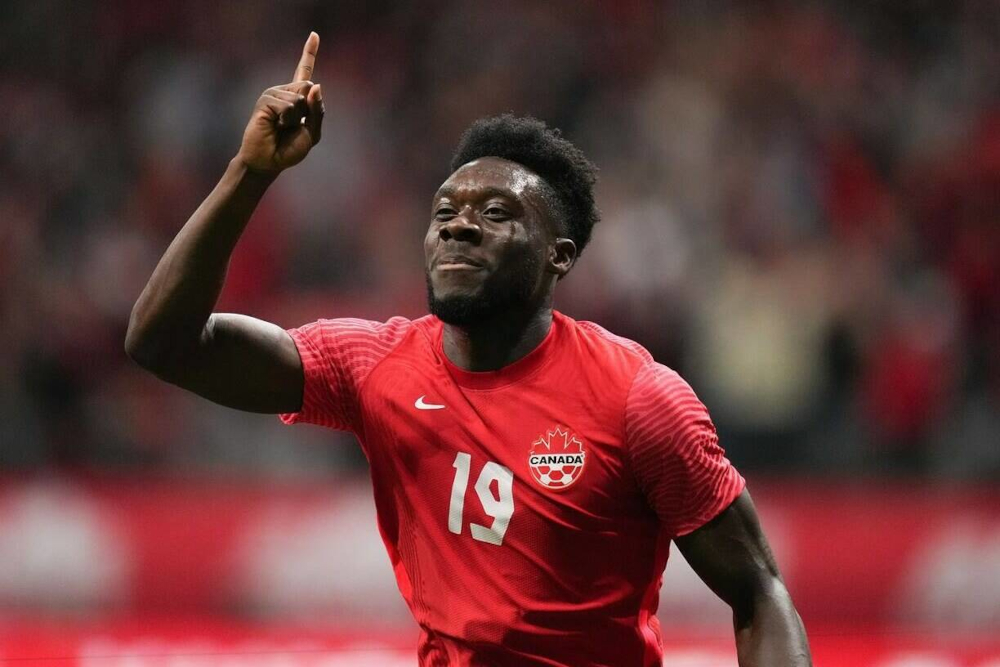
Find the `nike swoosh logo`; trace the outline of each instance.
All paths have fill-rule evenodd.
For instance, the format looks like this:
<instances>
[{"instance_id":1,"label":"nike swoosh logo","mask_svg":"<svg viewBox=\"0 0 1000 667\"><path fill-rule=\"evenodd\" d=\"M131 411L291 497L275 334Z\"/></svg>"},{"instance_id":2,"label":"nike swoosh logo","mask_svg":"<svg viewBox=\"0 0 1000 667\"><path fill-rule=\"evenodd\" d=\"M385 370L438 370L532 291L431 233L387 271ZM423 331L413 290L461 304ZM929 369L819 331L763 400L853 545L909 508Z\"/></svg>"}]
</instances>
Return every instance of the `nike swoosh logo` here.
<instances>
[{"instance_id":1,"label":"nike swoosh logo","mask_svg":"<svg viewBox=\"0 0 1000 667\"><path fill-rule=\"evenodd\" d=\"M432 410L443 409L447 406L443 405L425 403L424 401L425 395L422 395L415 401L414 405L417 409L424 410Z\"/></svg>"}]
</instances>

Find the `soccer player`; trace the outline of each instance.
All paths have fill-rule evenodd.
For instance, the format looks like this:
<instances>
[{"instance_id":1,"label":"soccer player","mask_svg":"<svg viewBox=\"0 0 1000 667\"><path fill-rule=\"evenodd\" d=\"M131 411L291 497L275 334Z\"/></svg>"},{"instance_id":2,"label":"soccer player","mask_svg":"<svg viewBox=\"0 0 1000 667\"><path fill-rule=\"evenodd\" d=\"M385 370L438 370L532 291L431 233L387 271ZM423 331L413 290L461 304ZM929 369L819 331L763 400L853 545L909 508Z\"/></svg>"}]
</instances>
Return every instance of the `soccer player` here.
<instances>
[{"instance_id":1,"label":"soccer player","mask_svg":"<svg viewBox=\"0 0 1000 667\"><path fill-rule=\"evenodd\" d=\"M269 184L284 170L300 162L320 139L323 110L321 86L311 81L319 39L314 32L307 41L292 83L265 90L255 106L239 150L220 182L171 243L134 307L126 340L127 354L157 376L223 405L351 431L357 436L370 463L379 525L401 592L420 627L419 662L423 666L468 665L660 665L663 650L655 611L671 540L709 587L732 607L739 664L773 667L811 664L804 630L775 564L744 482L724 455L706 409L679 375L654 361L640 345L552 310L554 287L572 268L599 217L593 201L594 168L577 148L535 119L504 116L478 121L464 134L453 160L451 174L435 194L424 246L430 315L411 321L397 316L384 322L332 318L289 330L245 316L213 313L232 250Z\"/></svg>"}]
</instances>

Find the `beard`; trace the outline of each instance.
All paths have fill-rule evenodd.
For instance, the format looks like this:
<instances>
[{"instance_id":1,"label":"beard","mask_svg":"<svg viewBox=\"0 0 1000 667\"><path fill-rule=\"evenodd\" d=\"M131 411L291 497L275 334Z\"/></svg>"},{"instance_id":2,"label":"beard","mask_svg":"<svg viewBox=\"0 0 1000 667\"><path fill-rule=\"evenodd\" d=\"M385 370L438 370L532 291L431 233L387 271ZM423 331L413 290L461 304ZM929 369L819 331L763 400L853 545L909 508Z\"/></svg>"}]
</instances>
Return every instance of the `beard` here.
<instances>
[{"instance_id":1,"label":"beard","mask_svg":"<svg viewBox=\"0 0 1000 667\"><path fill-rule=\"evenodd\" d=\"M446 323L457 326L471 326L495 320L512 313L523 311L531 307L538 277L540 260L530 255L524 255L517 264L517 268L509 274L495 273L489 276L475 294L459 294L440 298L435 295L429 271L425 274L427 287L428 305L430 312Z\"/></svg>"}]
</instances>

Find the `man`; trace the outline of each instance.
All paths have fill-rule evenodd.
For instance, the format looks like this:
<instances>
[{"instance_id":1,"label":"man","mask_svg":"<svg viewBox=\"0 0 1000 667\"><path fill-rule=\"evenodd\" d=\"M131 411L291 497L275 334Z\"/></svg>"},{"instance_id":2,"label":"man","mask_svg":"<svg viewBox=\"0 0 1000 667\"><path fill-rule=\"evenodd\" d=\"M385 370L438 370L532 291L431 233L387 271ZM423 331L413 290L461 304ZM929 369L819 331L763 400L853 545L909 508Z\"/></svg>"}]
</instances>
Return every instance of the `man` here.
<instances>
[{"instance_id":1,"label":"man","mask_svg":"<svg viewBox=\"0 0 1000 667\"><path fill-rule=\"evenodd\" d=\"M266 188L285 169L299 163L320 139L323 110L321 87L310 81L320 38L313 32L307 41L292 83L269 89L258 99L239 150L219 184L185 225L164 255L134 308L125 345L130 356L158 376L221 404L355 432L370 462L380 529L402 593L421 628L420 665L659 665L663 653L655 610L671 539L710 588L732 606L740 665L810 665L805 633L775 564L742 479L724 456L707 413L687 384L638 345L585 322L576 322L551 308L555 284L571 270L598 218L592 194L594 168L575 147L538 121L505 116L477 122L464 136L452 164L453 172L436 193L424 246L431 315L414 321L397 317L382 323L351 319L324 320L290 331L246 316L212 313L232 250Z\"/></svg>"}]
</instances>

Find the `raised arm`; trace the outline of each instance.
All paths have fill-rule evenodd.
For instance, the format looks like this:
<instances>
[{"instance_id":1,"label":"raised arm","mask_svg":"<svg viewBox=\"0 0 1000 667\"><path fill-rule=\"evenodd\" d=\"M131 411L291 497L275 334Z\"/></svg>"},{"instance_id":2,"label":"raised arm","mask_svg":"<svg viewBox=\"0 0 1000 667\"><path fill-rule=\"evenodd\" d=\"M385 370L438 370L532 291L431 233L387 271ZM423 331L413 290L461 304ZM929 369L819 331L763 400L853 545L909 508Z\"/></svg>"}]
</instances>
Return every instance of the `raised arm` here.
<instances>
[{"instance_id":1,"label":"raised arm","mask_svg":"<svg viewBox=\"0 0 1000 667\"><path fill-rule=\"evenodd\" d=\"M223 405L255 412L296 412L302 404L303 372L297 350L289 335L276 325L242 315L212 313L220 293L232 252L263 194L281 171L300 162L320 139L323 110L320 86L311 82L319 42L318 34L310 33L291 83L266 89L254 107L238 153L213 191L190 217L163 255L132 311L124 348L132 359L161 378Z\"/></svg>"},{"instance_id":2,"label":"raised arm","mask_svg":"<svg viewBox=\"0 0 1000 667\"><path fill-rule=\"evenodd\" d=\"M730 506L708 524L676 540L678 547L690 565L708 586L733 609L738 658L740 667L806 667L812 664L804 627L795 609L761 529L755 508L748 492L744 491Z\"/></svg>"}]
</instances>

